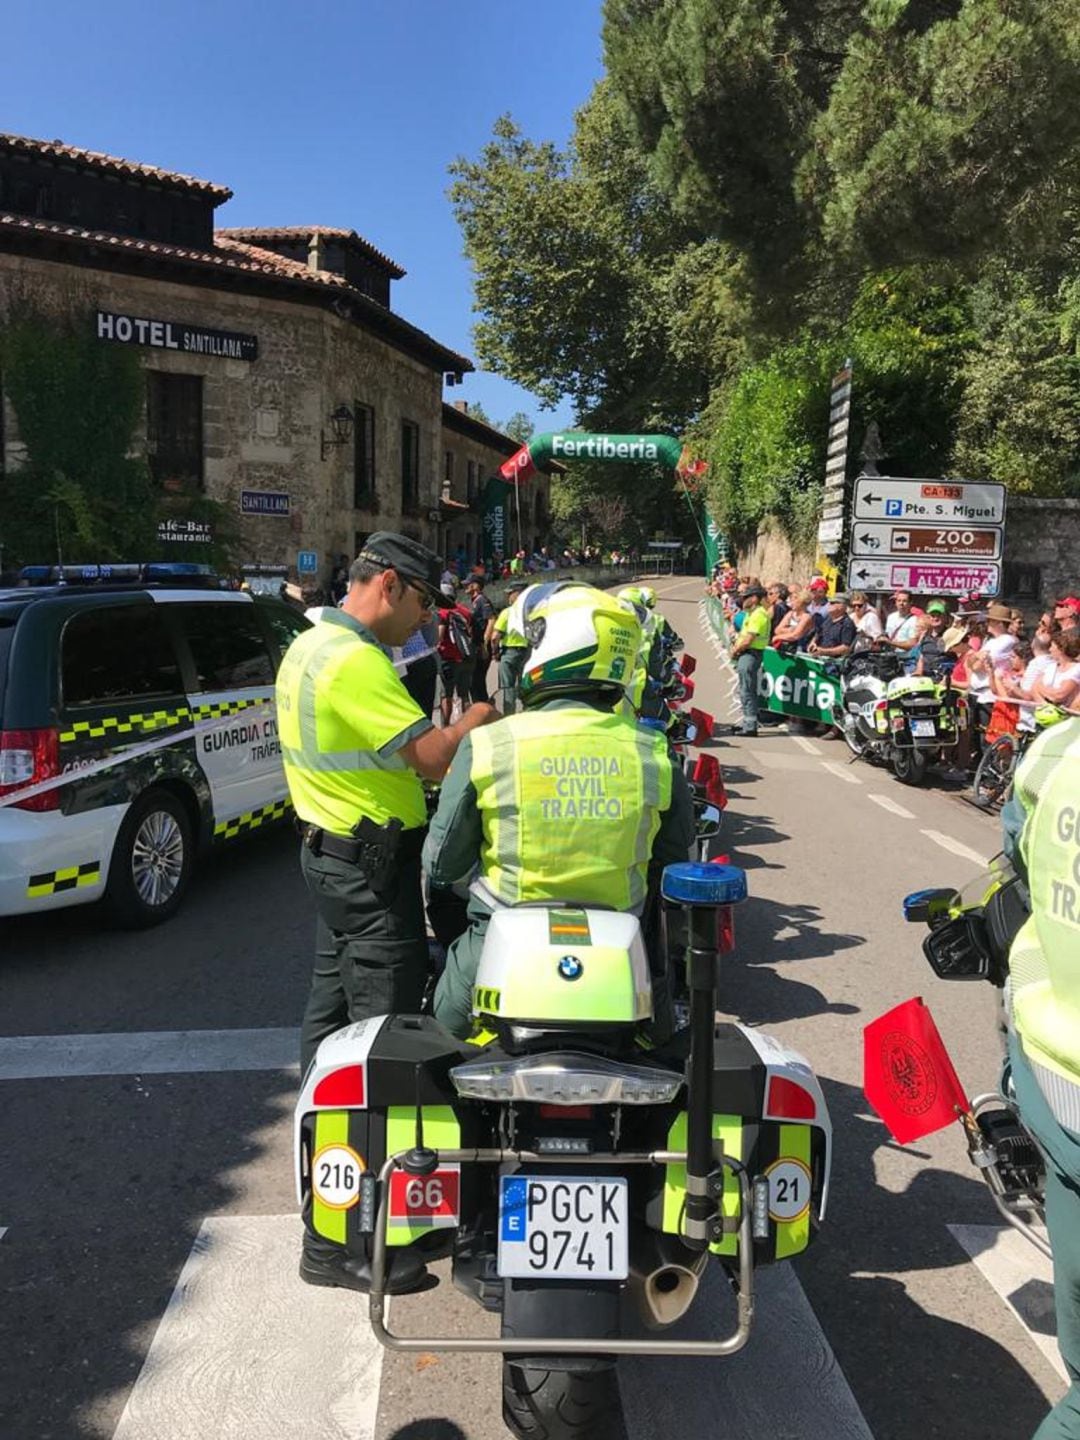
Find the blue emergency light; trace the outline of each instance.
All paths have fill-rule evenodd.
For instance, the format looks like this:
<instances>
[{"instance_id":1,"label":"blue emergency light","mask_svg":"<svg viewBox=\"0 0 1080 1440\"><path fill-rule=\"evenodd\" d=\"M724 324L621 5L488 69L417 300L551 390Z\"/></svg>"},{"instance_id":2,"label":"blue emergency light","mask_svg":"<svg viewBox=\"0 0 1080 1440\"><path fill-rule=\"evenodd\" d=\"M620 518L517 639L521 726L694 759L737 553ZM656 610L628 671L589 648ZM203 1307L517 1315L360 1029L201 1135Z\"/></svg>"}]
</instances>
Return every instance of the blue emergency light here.
<instances>
[{"instance_id":1,"label":"blue emergency light","mask_svg":"<svg viewBox=\"0 0 1080 1440\"><path fill-rule=\"evenodd\" d=\"M683 862L669 865L662 871L661 892L664 899L674 903L692 906L711 906L737 904L747 899L748 890L745 872L741 867L726 864Z\"/></svg>"}]
</instances>

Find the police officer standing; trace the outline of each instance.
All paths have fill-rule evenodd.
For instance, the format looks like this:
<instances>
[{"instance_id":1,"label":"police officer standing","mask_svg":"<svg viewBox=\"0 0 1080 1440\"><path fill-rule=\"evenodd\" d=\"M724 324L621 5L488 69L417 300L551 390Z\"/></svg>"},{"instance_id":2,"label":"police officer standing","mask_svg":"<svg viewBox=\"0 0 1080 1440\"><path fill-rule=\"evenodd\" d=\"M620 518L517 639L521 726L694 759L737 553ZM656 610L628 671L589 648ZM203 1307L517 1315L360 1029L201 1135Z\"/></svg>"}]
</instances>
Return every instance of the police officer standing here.
<instances>
[{"instance_id":1,"label":"police officer standing","mask_svg":"<svg viewBox=\"0 0 1080 1440\"><path fill-rule=\"evenodd\" d=\"M344 1025L367 1016L419 1010L427 975L428 953L421 889L420 852L426 829L426 807L421 778L441 780L463 735L497 716L492 705L473 704L456 724L439 730L408 694L388 655L429 618L440 594L438 557L421 544L397 533L373 533L348 571L349 586L341 608L324 610L318 623L295 639L284 656L277 680L277 714L285 773L302 833L301 868L317 910L315 966L301 1034L301 1075L305 1073L321 1040ZM300 1275L311 1283L367 1287L354 1259L307 1232Z\"/></svg>"},{"instance_id":2,"label":"police officer standing","mask_svg":"<svg viewBox=\"0 0 1080 1440\"><path fill-rule=\"evenodd\" d=\"M1031 746L1017 770L1014 796L1003 813L1007 851L1028 885L1032 912L1012 943L1009 960L1010 1055L1012 1079L1021 1117L1041 1148L1046 1164L1045 1211L1053 1255L1058 1343L1072 1385L1035 1434L1037 1440L1080 1440L1080 802L1080 719L1049 727Z\"/></svg>"},{"instance_id":3,"label":"police officer standing","mask_svg":"<svg viewBox=\"0 0 1080 1440\"><path fill-rule=\"evenodd\" d=\"M493 622L492 631L493 656L498 662L498 680L501 704L504 714L514 713L517 704L518 688L527 648L527 642L514 620L515 606L526 586L524 582L518 581L507 585L505 606Z\"/></svg>"}]
</instances>

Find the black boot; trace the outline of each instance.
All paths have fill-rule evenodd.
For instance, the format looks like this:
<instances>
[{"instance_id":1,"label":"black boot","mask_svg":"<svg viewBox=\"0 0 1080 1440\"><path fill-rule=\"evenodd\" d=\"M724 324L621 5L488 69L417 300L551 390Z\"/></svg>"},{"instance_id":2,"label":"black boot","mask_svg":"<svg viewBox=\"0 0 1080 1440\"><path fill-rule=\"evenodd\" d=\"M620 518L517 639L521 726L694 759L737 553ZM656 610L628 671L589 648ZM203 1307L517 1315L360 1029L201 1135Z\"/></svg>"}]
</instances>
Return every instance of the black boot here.
<instances>
[{"instance_id":1,"label":"black boot","mask_svg":"<svg viewBox=\"0 0 1080 1440\"><path fill-rule=\"evenodd\" d=\"M369 1256L349 1255L342 1246L325 1241L305 1230L299 1272L302 1280L310 1285L346 1288L366 1294L371 1290L371 1262ZM420 1255L412 1246L388 1251L386 1293L393 1295L419 1293L437 1286L438 1278L430 1274Z\"/></svg>"}]
</instances>

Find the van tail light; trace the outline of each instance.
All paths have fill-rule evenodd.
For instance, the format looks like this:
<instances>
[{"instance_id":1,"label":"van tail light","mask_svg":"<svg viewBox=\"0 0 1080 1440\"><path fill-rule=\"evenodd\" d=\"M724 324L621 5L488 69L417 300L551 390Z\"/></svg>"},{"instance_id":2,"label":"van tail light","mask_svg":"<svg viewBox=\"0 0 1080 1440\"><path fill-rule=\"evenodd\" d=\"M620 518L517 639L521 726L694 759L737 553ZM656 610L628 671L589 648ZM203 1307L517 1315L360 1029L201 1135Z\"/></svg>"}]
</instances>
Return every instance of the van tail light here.
<instances>
[{"instance_id":1,"label":"van tail light","mask_svg":"<svg viewBox=\"0 0 1080 1440\"><path fill-rule=\"evenodd\" d=\"M0 798L58 776L60 772L59 753L59 731L54 728L0 731ZM60 786L43 793L11 802L15 808L37 812L52 811L60 806Z\"/></svg>"},{"instance_id":2,"label":"van tail light","mask_svg":"<svg viewBox=\"0 0 1080 1440\"><path fill-rule=\"evenodd\" d=\"M312 1097L312 1104L317 1107L348 1108L365 1108L365 1075L363 1065L350 1065L328 1073L316 1083Z\"/></svg>"}]
</instances>

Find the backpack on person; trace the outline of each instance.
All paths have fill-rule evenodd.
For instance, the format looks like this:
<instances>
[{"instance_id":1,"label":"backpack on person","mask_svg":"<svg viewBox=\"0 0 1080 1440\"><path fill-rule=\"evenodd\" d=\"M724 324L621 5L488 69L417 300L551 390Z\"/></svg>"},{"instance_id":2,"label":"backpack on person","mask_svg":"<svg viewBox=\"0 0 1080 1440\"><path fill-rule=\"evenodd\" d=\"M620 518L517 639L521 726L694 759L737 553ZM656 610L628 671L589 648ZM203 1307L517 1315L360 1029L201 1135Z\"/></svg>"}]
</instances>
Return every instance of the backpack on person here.
<instances>
[{"instance_id":1,"label":"backpack on person","mask_svg":"<svg viewBox=\"0 0 1080 1440\"><path fill-rule=\"evenodd\" d=\"M464 661L472 658L474 651L473 639L471 632L471 617L466 616L459 607L451 607L445 612L447 629L446 636L449 647L456 649L459 661Z\"/></svg>"}]
</instances>

